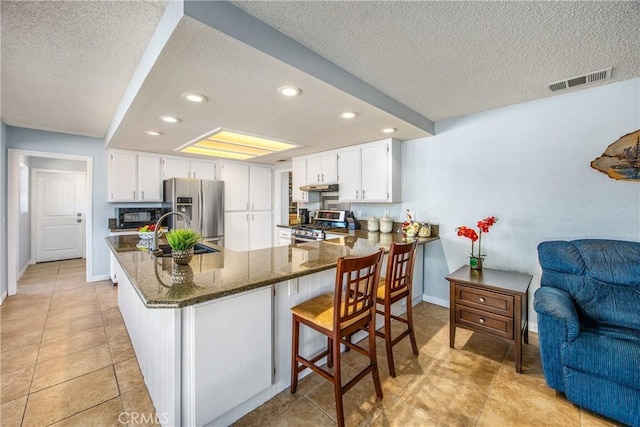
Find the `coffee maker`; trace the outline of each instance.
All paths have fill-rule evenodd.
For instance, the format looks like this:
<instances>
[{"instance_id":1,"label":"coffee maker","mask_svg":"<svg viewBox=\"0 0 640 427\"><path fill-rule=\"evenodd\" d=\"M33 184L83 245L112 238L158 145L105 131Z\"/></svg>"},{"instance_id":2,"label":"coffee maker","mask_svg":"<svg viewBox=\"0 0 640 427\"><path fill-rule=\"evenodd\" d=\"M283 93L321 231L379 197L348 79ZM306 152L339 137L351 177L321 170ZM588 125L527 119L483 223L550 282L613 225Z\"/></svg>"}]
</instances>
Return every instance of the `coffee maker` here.
<instances>
[{"instance_id":1,"label":"coffee maker","mask_svg":"<svg viewBox=\"0 0 640 427\"><path fill-rule=\"evenodd\" d=\"M308 209L304 208L300 208L298 212L299 220L299 224L309 224L310 222L310 212Z\"/></svg>"}]
</instances>

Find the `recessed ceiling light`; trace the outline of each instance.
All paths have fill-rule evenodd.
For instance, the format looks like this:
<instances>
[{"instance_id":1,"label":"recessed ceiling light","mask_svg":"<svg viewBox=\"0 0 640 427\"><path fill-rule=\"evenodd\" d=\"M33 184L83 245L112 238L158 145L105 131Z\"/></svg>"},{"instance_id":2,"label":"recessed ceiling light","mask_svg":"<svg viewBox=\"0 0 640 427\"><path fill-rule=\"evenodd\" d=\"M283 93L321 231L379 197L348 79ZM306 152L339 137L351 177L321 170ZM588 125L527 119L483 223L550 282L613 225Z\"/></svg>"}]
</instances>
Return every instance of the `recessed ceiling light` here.
<instances>
[{"instance_id":1,"label":"recessed ceiling light","mask_svg":"<svg viewBox=\"0 0 640 427\"><path fill-rule=\"evenodd\" d=\"M350 119L354 118L358 116L358 113L356 112L350 111L341 112L339 116L344 119Z\"/></svg>"},{"instance_id":2,"label":"recessed ceiling light","mask_svg":"<svg viewBox=\"0 0 640 427\"><path fill-rule=\"evenodd\" d=\"M202 103L207 101L208 100L206 96L197 93L191 92L186 92L182 94L183 98L191 102L198 103Z\"/></svg>"},{"instance_id":3,"label":"recessed ceiling light","mask_svg":"<svg viewBox=\"0 0 640 427\"><path fill-rule=\"evenodd\" d=\"M284 96L291 97L295 96L299 96L301 93L301 89L298 88L293 86L287 86L289 85L285 86L282 86L277 89L278 93Z\"/></svg>"},{"instance_id":4,"label":"recessed ceiling light","mask_svg":"<svg viewBox=\"0 0 640 427\"><path fill-rule=\"evenodd\" d=\"M381 132L386 133L393 133L397 131L397 128L391 127L386 127L381 129Z\"/></svg>"},{"instance_id":5,"label":"recessed ceiling light","mask_svg":"<svg viewBox=\"0 0 640 427\"><path fill-rule=\"evenodd\" d=\"M145 133L152 136L159 136L163 135L163 133L158 131L146 130Z\"/></svg>"},{"instance_id":6,"label":"recessed ceiling light","mask_svg":"<svg viewBox=\"0 0 640 427\"><path fill-rule=\"evenodd\" d=\"M177 123L181 121L182 120L176 117L163 115L164 116L159 116L160 119L165 122L170 123Z\"/></svg>"}]
</instances>

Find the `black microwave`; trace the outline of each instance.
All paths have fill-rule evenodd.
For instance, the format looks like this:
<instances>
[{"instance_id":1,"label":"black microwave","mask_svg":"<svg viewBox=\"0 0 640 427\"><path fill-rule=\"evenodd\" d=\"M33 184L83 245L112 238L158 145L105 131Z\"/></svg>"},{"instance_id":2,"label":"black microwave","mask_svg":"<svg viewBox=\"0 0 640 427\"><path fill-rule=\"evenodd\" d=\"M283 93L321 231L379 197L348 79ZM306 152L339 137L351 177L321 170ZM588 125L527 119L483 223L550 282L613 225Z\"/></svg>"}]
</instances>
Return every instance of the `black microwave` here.
<instances>
[{"instance_id":1,"label":"black microwave","mask_svg":"<svg viewBox=\"0 0 640 427\"><path fill-rule=\"evenodd\" d=\"M134 229L149 224L157 222L162 214L162 208L118 208L118 228L123 229Z\"/></svg>"}]
</instances>

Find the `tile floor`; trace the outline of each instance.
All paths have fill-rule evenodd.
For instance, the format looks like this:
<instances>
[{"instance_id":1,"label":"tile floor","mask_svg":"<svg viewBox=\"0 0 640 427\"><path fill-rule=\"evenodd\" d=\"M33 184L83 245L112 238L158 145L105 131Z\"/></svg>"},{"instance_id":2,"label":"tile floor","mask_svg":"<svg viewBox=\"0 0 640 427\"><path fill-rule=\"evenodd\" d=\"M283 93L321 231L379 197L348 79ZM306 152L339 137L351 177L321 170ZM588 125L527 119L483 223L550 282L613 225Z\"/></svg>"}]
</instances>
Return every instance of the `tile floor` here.
<instances>
[{"instance_id":1,"label":"tile floor","mask_svg":"<svg viewBox=\"0 0 640 427\"><path fill-rule=\"evenodd\" d=\"M91 283L85 281L85 260L70 260L31 265L18 283L18 294L7 299L0 309L0 425L4 427L21 426L105 426L140 425L152 420L155 412L141 374L124 324L117 306L117 291L110 281Z\"/></svg>"},{"instance_id":2,"label":"tile floor","mask_svg":"<svg viewBox=\"0 0 640 427\"><path fill-rule=\"evenodd\" d=\"M9 298L0 308L1 327L0 348L0 426L101 426L142 425L153 419L154 410L145 386L123 322L117 307L117 293L110 281L86 284L84 260L73 260L32 265L19 282L18 295ZM617 424L570 404L545 385L540 361L536 334L530 334L530 345L524 346L523 375L515 374L513 347L501 341L458 329L455 350L448 347L448 309L422 302L415 309L415 324L420 355L413 356L407 339L394 348L398 376L394 379L389 376L382 341L377 342L384 396L383 400L376 400L370 376L359 383L345 395L345 414L348 426L557 426L608 426ZM293 395L286 390L237 422L235 426L330 426L336 424L333 390L329 382L314 373L301 381L297 393ZM354 374L364 361L357 352L348 352L343 359L343 373Z\"/></svg>"}]
</instances>

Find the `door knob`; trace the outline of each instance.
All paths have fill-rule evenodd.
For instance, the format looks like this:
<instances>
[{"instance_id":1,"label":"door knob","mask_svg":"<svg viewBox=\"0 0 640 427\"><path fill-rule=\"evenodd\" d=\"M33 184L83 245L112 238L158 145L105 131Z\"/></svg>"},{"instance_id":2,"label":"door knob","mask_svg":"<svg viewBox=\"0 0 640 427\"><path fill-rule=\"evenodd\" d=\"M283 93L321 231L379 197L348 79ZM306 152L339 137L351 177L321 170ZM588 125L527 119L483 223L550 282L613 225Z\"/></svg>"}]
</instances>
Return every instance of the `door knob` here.
<instances>
[{"instance_id":1,"label":"door knob","mask_svg":"<svg viewBox=\"0 0 640 427\"><path fill-rule=\"evenodd\" d=\"M82 213L77 213L77 215L76 213L77 217L81 217L82 215Z\"/></svg>"},{"instance_id":2,"label":"door knob","mask_svg":"<svg viewBox=\"0 0 640 427\"><path fill-rule=\"evenodd\" d=\"M77 223L81 223L82 221L82 219L78 218L77 221Z\"/></svg>"}]
</instances>

